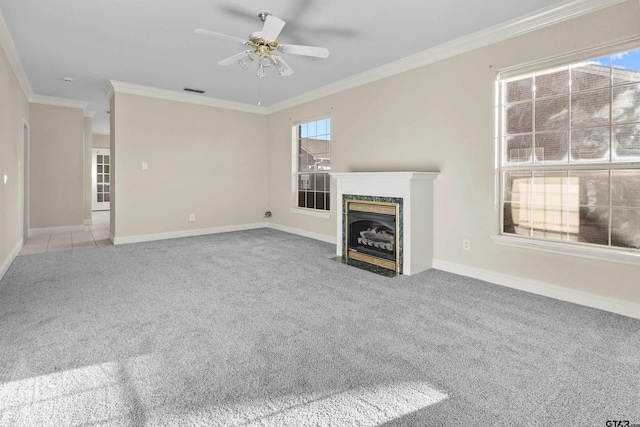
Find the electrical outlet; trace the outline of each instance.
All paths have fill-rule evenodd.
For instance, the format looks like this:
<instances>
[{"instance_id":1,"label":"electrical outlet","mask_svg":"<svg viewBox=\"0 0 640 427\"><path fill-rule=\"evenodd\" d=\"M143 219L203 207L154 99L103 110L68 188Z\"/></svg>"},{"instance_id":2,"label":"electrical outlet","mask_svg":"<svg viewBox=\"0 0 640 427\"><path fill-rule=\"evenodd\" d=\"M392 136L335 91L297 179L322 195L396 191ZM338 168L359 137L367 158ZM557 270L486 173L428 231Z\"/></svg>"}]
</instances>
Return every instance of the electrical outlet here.
<instances>
[{"instance_id":1,"label":"electrical outlet","mask_svg":"<svg viewBox=\"0 0 640 427\"><path fill-rule=\"evenodd\" d=\"M191 213L193 214L189 214L189 221L191 222L195 221L195 214Z\"/></svg>"},{"instance_id":2,"label":"electrical outlet","mask_svg":"<svg viewBox=\"0 0 640 427\"><path fill-rule=\"evenodd\" d=\"M463 249L464 250L470 250L470 240L466 239L463 239L462 243Z\"/></svg>"}]
</instances>

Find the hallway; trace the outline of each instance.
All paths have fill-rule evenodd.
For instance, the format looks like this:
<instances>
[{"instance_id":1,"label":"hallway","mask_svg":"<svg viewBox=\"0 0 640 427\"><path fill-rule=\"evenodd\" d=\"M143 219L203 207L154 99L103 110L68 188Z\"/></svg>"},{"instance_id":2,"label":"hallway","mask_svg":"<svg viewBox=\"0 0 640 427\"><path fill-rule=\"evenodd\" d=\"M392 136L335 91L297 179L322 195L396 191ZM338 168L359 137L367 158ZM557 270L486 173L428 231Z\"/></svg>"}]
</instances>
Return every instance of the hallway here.
<instances>
[{"instance_id":1,"label":"hallway","mask_svg":"<svg viewBox=\"0 0 640 427\"><path fill-rule=\"evenodd\" d=\"M113 245L109 238L110 216L110 211L93 211L92 218L93 225L84 227L84 231L78 232L68 233L46 234L29 238L18 255L25 255L85 248L94 248L100 246Z\"/></svg>"}]
</instances>

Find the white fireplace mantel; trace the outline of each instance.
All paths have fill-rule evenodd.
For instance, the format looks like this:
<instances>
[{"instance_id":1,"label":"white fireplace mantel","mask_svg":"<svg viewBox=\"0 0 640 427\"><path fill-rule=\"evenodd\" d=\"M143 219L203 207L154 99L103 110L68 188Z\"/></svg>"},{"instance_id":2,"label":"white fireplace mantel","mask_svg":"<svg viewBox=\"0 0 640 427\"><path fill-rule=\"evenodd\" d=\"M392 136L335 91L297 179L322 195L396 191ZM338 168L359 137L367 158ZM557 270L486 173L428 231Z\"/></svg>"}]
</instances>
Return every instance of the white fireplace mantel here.
<instances>
[{"instance_id":1,"label":"white fireplace mantel","mask_svg":"<svg viewBox=\"0 0 640 427\"><path fill-rule=\"evenodd\" d=\"M352 172L350 173L330 173L337 181L337 236L336 254L341 257L343 253L343 246L342 225L344 212L343 201L343 194L364 196L403 198L403 247L402 251L403 275L414 275L432 267L433 255L433 197L434 181L440 172Z\"/></svg>"}]
</instances>

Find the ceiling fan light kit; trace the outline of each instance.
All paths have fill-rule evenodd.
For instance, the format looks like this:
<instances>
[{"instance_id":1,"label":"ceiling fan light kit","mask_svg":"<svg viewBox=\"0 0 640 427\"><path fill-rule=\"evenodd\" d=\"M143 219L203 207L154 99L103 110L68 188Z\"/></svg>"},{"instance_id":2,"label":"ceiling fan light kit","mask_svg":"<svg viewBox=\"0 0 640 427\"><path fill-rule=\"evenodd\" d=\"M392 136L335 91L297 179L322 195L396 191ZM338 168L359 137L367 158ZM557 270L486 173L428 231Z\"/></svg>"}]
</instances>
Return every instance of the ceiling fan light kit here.
<instances>
[{"instance_id":1,"label":"ceiling fan light kit","mask_svg":"<svg viewBox=\"0 0 640 427\"><path fill-rule=\"evenodd\" d=\"M262 12L257 15L263 23L263 29L250 34L249 40L201 29L195 29L196 33L230 41L239 42L249 47L250 49L220 61L218 65L227 66L236 63L244 70L248 70L253 62L257 59L258 68L256 76L263 79L266 75L265 69L273 65L279 75L286 76L293 74L292 70L281 57L279 53L325 58L329 56L329 49L309 46L291 45L280 45L277 39L286 22L266 12Z\"/></svg>"}]
</instances>

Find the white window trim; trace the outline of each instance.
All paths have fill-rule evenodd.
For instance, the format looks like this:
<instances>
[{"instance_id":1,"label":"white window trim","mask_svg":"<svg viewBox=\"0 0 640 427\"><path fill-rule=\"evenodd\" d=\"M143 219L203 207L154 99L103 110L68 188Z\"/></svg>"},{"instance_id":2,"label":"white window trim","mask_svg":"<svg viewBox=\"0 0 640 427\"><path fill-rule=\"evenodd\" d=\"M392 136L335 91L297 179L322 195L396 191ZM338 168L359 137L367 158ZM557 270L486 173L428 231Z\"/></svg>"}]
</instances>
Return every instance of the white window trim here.
<instances>
[{"instance_id":1,"label":"white window trim","mask_svg":"<svg viewBox=\"0 0 640 427\"><path fill-rule=\"evenodd\" d=\"M306 208L292 207L289 211L295 214L299 214L311 216L321 218L327 219L331 218L330 211L316 209Z\"/></svg>"},{"instance_id":2,"label":"white window trim","mask_svg":"<svg viewBox=\"0 0 640 427\"><path fill-rule=\"evenodd\" d=\"M297 197L298 191L298 175L299 171L298 158L298 140L297 127L303 124L324 119L331 119L331 113L327 113L316 116L295 120L290 120L291 124L292 138L292 149L291 153L292 159L291 163L292 167L292 194L294 206L290 208L290 213L305 215L327 219L331 218L330 210L323 210L311 208L306 208L298 207ZM330 190L328 194L333 194Z\"/></svg>"},{"instance_id":3,"label":"white window trim","mask_svg":"<svg viewBox=\"0 0 640 427\"><path fill-rule=\"evenodd\" d=\"M629 249L591 246L591 245L576 244L539 239L531 237L522 237L511 235L502 234L491 236L491 239L494 243L518 248L531 249L546 252L592 259L604 261L609 261L636 266L640 266L640 252Z\"/></svg>"},{"instance_id":4,"label":"white window trim","mask_svg":"<svg viewBox=\"0 0 640 427\"><path fill-rule=\"evenodd\" d=\"M519 248L604 261L614 262L629 265L640 266L640 251L632 249L592 245L572 242L547 240L528 236L521 236L502 233L503 220L502 166L502 106L500 100L500 82L519 75L555 67L601 55L606 55L615 50L620 51L638 49L640 37L635 37L624 41L581 51L566 55L559 56L503 69L497 73L495 93L495 162L496 178L495 199L498 204L499 218L499 234L490 236L491 240L496 244ZM625 166L625 164L622 163L608 166L615 168Z\"/></svg>"}]
</instances>

